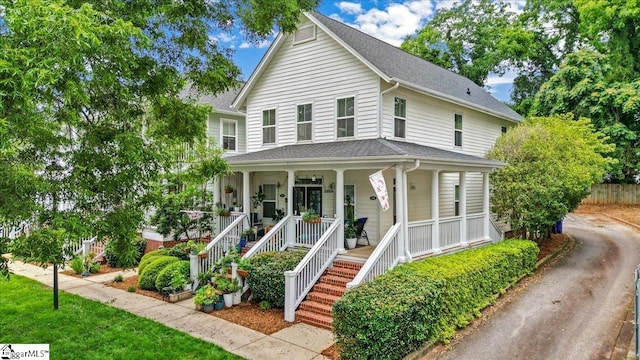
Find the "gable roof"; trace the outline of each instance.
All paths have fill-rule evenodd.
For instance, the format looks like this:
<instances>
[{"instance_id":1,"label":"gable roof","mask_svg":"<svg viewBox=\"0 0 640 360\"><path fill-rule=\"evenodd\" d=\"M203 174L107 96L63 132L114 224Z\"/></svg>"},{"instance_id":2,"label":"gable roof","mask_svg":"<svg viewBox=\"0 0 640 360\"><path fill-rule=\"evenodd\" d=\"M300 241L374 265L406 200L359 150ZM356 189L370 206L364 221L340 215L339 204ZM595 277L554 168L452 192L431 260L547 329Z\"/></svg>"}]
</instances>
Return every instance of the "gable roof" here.
<instances>
[{"instance_id":1,"label":"gable roof","mask_svg":"<svg viewBox=\"0 0 640 360\"><path fill-rule=\"evenodd\" d=\"M299 162L307 164L315 162L333 164L347 160L354 160L360 163L379 161L413 160L418 159L431 163L436 163L466 165L495 168L502 167L504 163L479 157L406 142L377 138L369 139L340 141L327 143L293 144L260 151L231 156L225 159L229 164L234 165L252 164L269 165L280 163L292 163Z\"/></svg>"},{"instance_id":2,"label":"gable roof","mask_svg":"<svg viewBox=\"0 0 640 360\"><path fill-rule=\"evenodd\" d=\"M232 103L239 93L242 88L242 85L236 88L232 88L222 93L220 93L214 96L209 94L202 94L187 85L180 94L181 97L194 97L197 104L213 105L213 112L234 115L244 116L245 114L231 107Z\"/></svg>"},{"instance_id":3,"label":"gable roof","mask_svg":"<svg viewBox=\"0 0 640 360\"><path fill-rule=\"evenodd\" d=\"M514 122L520 122L522 117L506 105L495 98L485 90L466 77L457 74L373 37L347 25L316 12L304 13L304 15L364 63L383 79L388 82L397 82L402 86L446 101L451 102L502 118ZM238 108L253 87L255 82L265 70L268 64L282 44L284 36L281 32L275 40L233 103L233 108Z\"/></svg>"}]
</instances>

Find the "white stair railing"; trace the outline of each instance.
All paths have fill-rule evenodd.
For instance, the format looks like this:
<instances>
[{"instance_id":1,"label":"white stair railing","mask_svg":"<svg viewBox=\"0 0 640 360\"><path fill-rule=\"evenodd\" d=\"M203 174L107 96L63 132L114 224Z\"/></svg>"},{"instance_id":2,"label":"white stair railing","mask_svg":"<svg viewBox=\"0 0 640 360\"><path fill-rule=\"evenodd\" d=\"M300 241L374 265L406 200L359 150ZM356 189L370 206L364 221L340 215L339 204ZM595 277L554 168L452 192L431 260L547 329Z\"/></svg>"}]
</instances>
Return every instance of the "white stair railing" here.
<instances>
[{"instance_id":1,"label":"white stair railing","mask_svg":"<svg viewBox=\"0 0 640 360\"><path fill-rule=\"evenodd\" d=\"M207 254L207 258L198 258L198 273L202 273L206 272L214 267L217 260L223 257L226 251L239 242L242 233L248 226L248 215L243 213L232 222L219 234L211 241L203 251Z\"/></svg>"},{"instance_id":2,"label":"white stair railing","mask_svg":"<svg viewBox=\"0 0 640 360\"><path fill-rule=\"evenodd\" d=\"M402 241L400 235L401 223L397 223L391 227L382 240L376 247L374 251L353 280L347 284L347 290L355 287L382 274L396 266L399 262L400 255L398 252L399 241Z\"/></svg>"},{"instance_id":3,"label":"white stair railing","mask_svg":"<svg viewBox=\"0 0 640 360\"><path fill-rule=\"evenodd\" d=\"M315 244L329 228L335 220L331 218L321 218L320 222L314 223L308 223L302 220L302 218L298 216L295 216L294 219L296 223L296 245L310 247L314 246Z\"/></svg>"},{"instance_id":4,"label":"white stair railing","mask_svg":"<svg viewBox=\"0 0 640 360\"><path fill-rule=\"evenodd\" d=\"M433 234L432 229L435 222L434 220L426 220L422 221L409 222L408 226L408 230L409 250L412 257L418 257L429 253L433 251Z\"/></svg>"},{"instance_id":5,"label":"white stair railing","mask_svg":"<svg viewBox=\"0 0 640 360\"><path fill-rule=\"evenodd\" d=\"M467 215L466 219L467 223L467 241L471 242L484 239L484 227L486 215L485 213L480 213L478 214L473 214Z\"/></svg>"},{"instance_id":6,"label":"white stair railing","mask_svg":"<svg viewBox=\"0 0 640 360\"><path fill-rule=\"evenodd\" d=\"M287 222L292 221L292 217L289 215L282 219L272 228L255 244L251 247L243 257L246 259L262 252L273 251L284 251L287 247Z\"/></svg>"},{"instance_id":7,"label":"white stair railing","mask_svg":"<svg viewBox=\"0 0 640 360\"><path fill-rule=\"evenodd\" d=\"M289 271L285 272L285 320L291 322L295 321L295 310L325 271L333 262L338 252L338 249L343 247L344 239L338 237L338 230L341 225L342 220L336 219L296 267L293 271Z\"/></svg>"},{"instance_id":8,"label":"white stair railing","mask_svg":"<svg viewBox=\"0 0 640 360\"><path fill-rule=\"evenodd\" d=\"M490 225L489 230L490 236L493 242L498 242L504 240L505 235L493 218L490 215L489 219L490 221Z\"/></svg>"}]
</instances>

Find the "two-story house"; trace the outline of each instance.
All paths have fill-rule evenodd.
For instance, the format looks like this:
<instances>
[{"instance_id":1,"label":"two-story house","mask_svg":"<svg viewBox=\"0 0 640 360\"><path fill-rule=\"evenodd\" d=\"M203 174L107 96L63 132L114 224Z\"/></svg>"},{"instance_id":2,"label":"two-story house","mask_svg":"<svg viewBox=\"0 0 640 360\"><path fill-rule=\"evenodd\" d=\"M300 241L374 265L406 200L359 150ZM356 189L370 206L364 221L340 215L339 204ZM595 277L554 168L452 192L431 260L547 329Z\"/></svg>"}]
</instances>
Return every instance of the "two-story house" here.
<instances>
[{"instance_id":1,"label":"two-story house","mask_svg":"<svg viewBox=\"0 0 640 360\"><path fill-rule=\"evenodd\" d=\"M231 106L246 115L246 129L240 129L241 119L235 123L238 154L226 158L237 174L237 196L245 212L254 211L266 223L275 216L277 208L284 210L287 242L314 246L320 234L310 238L301 233L298 215L309 208L319 212L332 227L322 229L336 234L335 250L322 245L313 251L306 262L287 275L287 319L293 319L293 311L337 253L344 253L343 228L347 203L355 207L355 216L369 218L365 228L370 244L378 245L352 286L397 264L414 258L484 242L494 237L489 214L489 174L504 164L482 157L499 136L522 119L519 115L468 79L410 54L319 13L302 14L298 30L291 34L279 34ZM390 206L384 210L370 182L370 175L381 172L385 182ZM307 275L302 274L325 250L333 255L316 262L323 264ZM259 209L252 206L251 197L260 191L264 199ZM221 121L220 134L211 134L225 143L225 124ZM246 144L239 139L244 130L246 134ZM215 187L219 197L221 186L224 179Z\"/></svg>"}]
</instances>

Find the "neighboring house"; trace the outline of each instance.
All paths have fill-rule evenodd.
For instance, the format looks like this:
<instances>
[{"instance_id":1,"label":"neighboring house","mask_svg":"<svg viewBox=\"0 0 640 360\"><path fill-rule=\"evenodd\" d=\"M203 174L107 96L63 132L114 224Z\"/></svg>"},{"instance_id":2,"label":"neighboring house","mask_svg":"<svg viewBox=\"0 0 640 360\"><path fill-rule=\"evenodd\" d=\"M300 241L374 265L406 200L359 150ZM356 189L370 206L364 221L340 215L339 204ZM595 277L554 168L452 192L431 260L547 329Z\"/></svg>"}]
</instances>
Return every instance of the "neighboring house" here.
<instances>
[{"instance_id":1,"label":"neighboring house","mask_svg":"<svg viewBox=\"0 0 640 360\"><path fill-rule=\"evenodd\" d=\"M255 212L264 224L272 223L277 209L283 210L286 216L270 233L278 232L278 239L264 238L272 243L314 246L307 259L287 275L285 318L293 321L293 311L322 274L344 250L343 234L347 202L354 206L356 218L369 218L365 228L371 244L378 246L350 285L356 285L398 264L419 257L481 243L497 238L489 213L489 173L505 164L482 158L501 134L522 120L519 115L471 81L314 11L302 15L298 30L291 34L279 34L231 106L246 115L246 151L226 158L242 180L235 195L246 213ZM383 173L391 208L384 212L369 181L370 174ZM322 234L310 233L300 222L299 214L310 208L324 216ZM260 191L265 198L260 207L252 208L251 197ZM220 190L226 179L215 185L216 197L225 202ZM331 324L327 319L315 323ZM326 242L318 241L319 234Z\"/></svg>"}]
</instances>

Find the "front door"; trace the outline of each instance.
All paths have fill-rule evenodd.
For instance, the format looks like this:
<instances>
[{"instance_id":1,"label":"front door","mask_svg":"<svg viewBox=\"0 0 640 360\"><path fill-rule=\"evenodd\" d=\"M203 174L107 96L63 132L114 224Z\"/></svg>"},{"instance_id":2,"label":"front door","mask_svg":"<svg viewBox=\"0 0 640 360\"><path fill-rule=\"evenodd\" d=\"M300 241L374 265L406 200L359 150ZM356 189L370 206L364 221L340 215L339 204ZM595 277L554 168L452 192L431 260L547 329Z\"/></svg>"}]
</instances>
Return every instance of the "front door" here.
<instances>
[{"instance_id":1,"label":"front door","mask_svg":"<svg viewBox=\"0 0 640 360\"><path fill-rule=\"evenodd\" d=\"M322 187L316 186L294 186L294 197L293 201L294 209L294 214L299 214L307 209L312 209L318 214L322 215Z\"/></svg>"}]
</instances>

